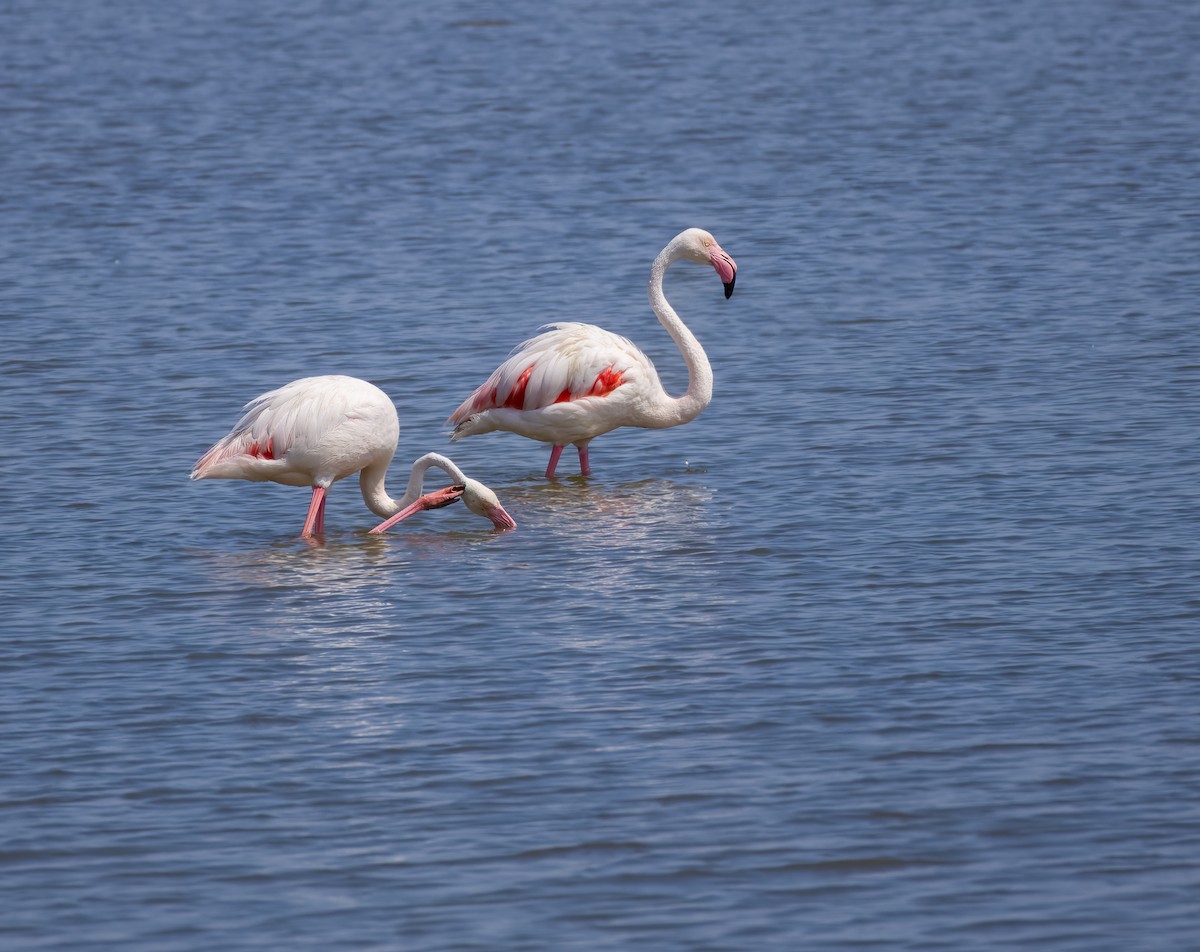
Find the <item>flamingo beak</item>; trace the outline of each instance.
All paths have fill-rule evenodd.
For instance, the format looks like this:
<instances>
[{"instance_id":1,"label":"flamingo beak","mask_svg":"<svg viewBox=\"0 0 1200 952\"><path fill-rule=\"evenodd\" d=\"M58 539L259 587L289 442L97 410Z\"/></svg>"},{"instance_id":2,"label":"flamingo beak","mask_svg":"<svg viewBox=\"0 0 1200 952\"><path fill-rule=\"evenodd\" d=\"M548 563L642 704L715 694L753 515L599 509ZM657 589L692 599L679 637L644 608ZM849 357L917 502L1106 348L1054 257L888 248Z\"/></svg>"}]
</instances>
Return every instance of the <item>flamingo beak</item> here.
<instances>
[{"instance_id":1,"label":"flamingo beak","mask_svg":"<svg viewBox=\"0 0 1200 952\"><path fill-rule=\"evenodd\" d=\"M495 528L499 530L512 530L516 528L516 522L504 509L501 505L498 504L487 508L486 513L487 517L491 520Z\"/></svg>"},{"instance_id":2,"label":"flamingo beak","mask_svg":"<svg viewBox=\"0 0 1200 952\"><path fill-rule=\"evenodd\" d=\"M729 299L733 293L736 280L737 266L733 259L718 246L714 246L710 260L712 265L720 277L724 286L725 298Z\"/></svg>"},{"instance_id":3,"label":"flamingo beak","mask_svg":"<svg viewBox=\"0 0 1200 952\"><path fill-rule=\"evenodd\" d=\"M457 501L465 491L465 487L461 485L448 487L423 495L408 506L370 530L368 534L381 534L394 525L414 514L425 510L445 507Z\"/></svg>"}]
</instances>

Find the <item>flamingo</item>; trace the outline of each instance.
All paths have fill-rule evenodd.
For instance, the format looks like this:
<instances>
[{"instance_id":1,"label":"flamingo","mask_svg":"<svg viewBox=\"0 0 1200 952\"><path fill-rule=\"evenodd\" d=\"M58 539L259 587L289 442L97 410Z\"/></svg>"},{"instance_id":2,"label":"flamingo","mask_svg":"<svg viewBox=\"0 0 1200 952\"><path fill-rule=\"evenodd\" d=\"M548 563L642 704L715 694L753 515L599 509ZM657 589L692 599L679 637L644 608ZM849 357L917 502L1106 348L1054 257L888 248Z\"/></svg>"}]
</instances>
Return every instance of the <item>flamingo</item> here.
<instances>
[{"instance_id":1,"label":"flamingo","mask_svg":"<svg viewBox=\"0 0 1200 952\"><path fill-rule=\"evenodd\" d=\"M377 533L416 512L448 505L461 498L471 511L490 520L497 529L515 529L515 523L489 488L467 477L449 458L432 452L414 461L406 490L399 501L390 497L385 490L385 476L398 444L399 422L394 404L382 390L363 380L348 376L330 375L303 378L261 395L248 403L233 430L209 449L195 464L190 479L223 478L273 482L293 486L312 486L313 492L301 537L308 538L324 531L324 513L328 490L335 481L359 471L360 487L366 506L386 521L370 531ZM422 495L424 476L430 467L438 467L448 474L455 485Z\"/></svg>"},{"instance_id":2,"label":"flamingo","mask_svg":"<svg viewBox=\"0 0 1200 952\"><path fill-rule=\"evenodd\" d=\"M662 285L667 268L680 258L712 266L723 281L726 300L732 295L738 266L707 231L691 227L673 238L655 258L649 275L649 302L658 319L677 344L688 367L689 383L685 394L675 398L665 392L651 360L631 341L594 325L572 322L547 324L538 335L520 344L480 387L475 390L446 421L452 428L451 441L496 430L505 430L552 445L545 478L552 479L565 444L577 447L581 475L590 475L588 444L593 438L621 426L667 428L690 422L711 402L713 373L703 348L666 299Z\"/></svg>"}]
</instances>

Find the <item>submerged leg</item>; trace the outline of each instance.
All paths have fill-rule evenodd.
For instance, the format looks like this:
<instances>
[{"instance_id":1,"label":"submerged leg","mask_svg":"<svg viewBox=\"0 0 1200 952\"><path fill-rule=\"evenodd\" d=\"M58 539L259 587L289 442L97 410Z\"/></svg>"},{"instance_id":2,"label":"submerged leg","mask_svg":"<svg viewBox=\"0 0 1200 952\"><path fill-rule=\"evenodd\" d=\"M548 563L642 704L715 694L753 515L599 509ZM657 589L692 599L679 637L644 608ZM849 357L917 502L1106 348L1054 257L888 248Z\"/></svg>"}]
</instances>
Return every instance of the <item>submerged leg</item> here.
<instances>
[{"instance_id":1,"label":"submerged leg","mask_svg":"<svg viewBox=\"0 0 1200 952\"><path fill-rule=\"evenodd\" d=\"M328 496L326 491L323 496L318 510L316 524L314 528L315 533L320 534L324 534L324 525L326 506Z\"/></svg>"},{"instance_id":2,"label":"submerged leg","mask_svg":"<svg viewBox=\"0 0 1200 952\"><path fill-rule=\"evenodd\" d=\"M580 468L580 472L582 476L590 476L590 469L588 451L588 441L575 444L578 451Z\"/></svg>"},{"instance_id":3,"label":"submerged leg","mask_svg":"<svg viewBox=\"0 0 1200 952\"><path fill-rule=\"evenodd\" d=\"M323 486L314 486L309 508L301 537L306 538L312 537L315 531L319 532L323 531L323 520L326 491Z\"/></svg>"},{"instance_id":4,"label":"submerged leg","mask_svg":"<svg viewBox=\"0 0 1200 952\"><path fill-rule=\"evenodd\" d=\"M555 470L564 447L561 445L553 445L545 475L547 479L553 478Z\"/></svg>"}]
</instances>

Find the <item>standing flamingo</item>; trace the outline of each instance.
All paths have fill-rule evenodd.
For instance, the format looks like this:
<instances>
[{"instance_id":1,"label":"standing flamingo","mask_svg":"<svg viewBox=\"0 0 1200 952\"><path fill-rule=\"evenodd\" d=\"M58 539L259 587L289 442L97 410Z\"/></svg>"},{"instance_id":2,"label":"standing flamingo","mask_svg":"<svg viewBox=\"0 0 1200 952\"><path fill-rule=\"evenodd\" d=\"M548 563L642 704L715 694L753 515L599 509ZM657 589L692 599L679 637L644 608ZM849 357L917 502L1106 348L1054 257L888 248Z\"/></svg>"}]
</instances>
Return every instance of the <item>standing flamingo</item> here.
<instances>
[{"instance_id":1,"label":"standing flamingo","mask_svg":"<svg viewBox=\"0 0 1200 952\"><path fill-rule=\"evenodd\" d=\"M621 426L667 428L690 422L710 403L712 392L712 371L704 350L667 301L662 285L667 268L681 258L712 266L721 278L727 300L733 292L738 266L707 231L692 227L673 238L653 261L649 281L649 301L658 319L677 344L689 369L689 387L681 397L672 397L664 390L651 360L631 341L594 325L573 322L553 323L537 336L522 343L446 421L453 426L452 440L503 429L553 445L545 475L552 478L565 444L574 444L578 451L581 475L589 476L588 444L593 438Z\"/></svg>"},{"instance_id":2,"label":"standing flamingo","mask_svg":"<svg viewBox=\"0 0 1200 952\"><path fill-rule=\"evenodd\" d=\"M301 537L308 538L324 531L324 512L328 490L335 481L359 471L360 487L366 506L387 521L371 531L379 532L415 512L449 505L461 497L471 511L490 519L496 528L511 529L516 525L490 489L465 475L450 459L433 452L414 462L404 497L396 501L385 492L385 476L398 444L399 422L394 404L382 390L365 381L348 376L327 375L299 379L250 401L233 430L205 453L191 473L191 479L221 478L269 481L292 486L312 486L313 492ZM456 484L422 496L424 475L432 465L444 470Z\"/></svg>"}]
</instances>

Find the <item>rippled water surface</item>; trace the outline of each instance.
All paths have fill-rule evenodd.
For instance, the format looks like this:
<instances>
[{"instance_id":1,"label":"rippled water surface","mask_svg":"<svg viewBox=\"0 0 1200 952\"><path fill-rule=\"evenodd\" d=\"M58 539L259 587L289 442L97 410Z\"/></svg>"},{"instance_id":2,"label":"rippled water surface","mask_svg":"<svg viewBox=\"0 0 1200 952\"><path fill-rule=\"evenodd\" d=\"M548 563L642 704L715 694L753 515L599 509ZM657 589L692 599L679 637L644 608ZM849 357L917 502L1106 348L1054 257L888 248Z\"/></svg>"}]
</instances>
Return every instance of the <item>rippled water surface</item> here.
<instances>
[{"instance_id":1,"label":"rippled water surface","mask_svg":"<svg viewBox=\"0 0 1200 952\"><path fill-rule=\"evenodd\" d=\"M1197 338L1200 9L1189 2L648 4L146 3L15 2L0 7L0 397L5 531L0 683L0 942L5 949L1055 949L1195 949L1200 929L1200 583ZM741 266L730 301L709 270L678 264L667 294L707 348L716 378L713 405L687 427L601 436L584 481L570 452L547 483L545 447L502 433L447 446L441 422L514 344L551 319L592 320L642 343L676 392L687 373L644 299L650 259L687 225L708 227ZM320 543L299 541L307 490L186 478L192 463L258 392L318 372L371 379L396 399L403 425L397 466L439 448L497 491L520 528L496 534L460 506L421 515L379 538L351 480L334 487Z\"/></svg>"}]
</instances>

